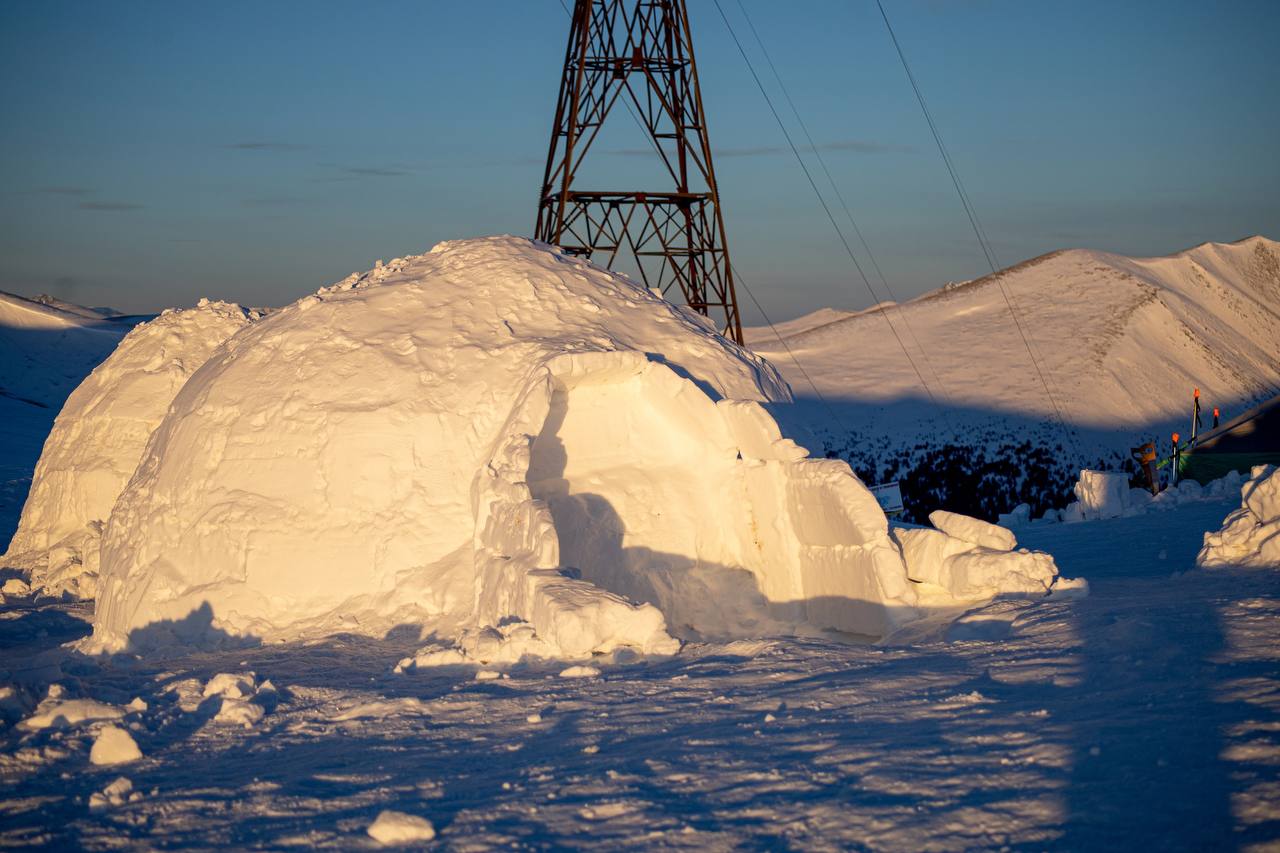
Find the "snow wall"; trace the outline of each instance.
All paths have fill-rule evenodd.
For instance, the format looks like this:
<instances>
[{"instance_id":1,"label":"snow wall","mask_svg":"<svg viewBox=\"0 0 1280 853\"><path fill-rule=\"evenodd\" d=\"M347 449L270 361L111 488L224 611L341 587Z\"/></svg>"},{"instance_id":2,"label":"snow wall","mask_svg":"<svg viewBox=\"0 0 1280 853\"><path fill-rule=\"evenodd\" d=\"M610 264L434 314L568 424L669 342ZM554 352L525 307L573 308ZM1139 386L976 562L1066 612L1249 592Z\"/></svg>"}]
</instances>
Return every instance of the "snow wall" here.
<instances>
[{"instance_id":1,"label":"snow wall","mask_svg":"<svg viewBox=\"0 0 1280 853\"><path fill-rule=\"evenodd\" d=\"M115 502L135 470L149 438L181 387L223 341L250 322L250 316L237 305L203 300L195 309L171 310L131 330L112 353L69 396L46 439L19 523L3 561L30 571L32 586L54 594L68 593L90 599L96 594L100 534Z\"/></svg>"},{"instance_id":2,"label":"snow wall","mask_svg":"<svg viewBox=\"0 0 1280 853\"><path fill-rule=\"evenodd\" d=\"M110 517L102 548L101 589L89 648L108 650L201 633L281 640L340 629L378 635L401 623L452 625L457 630L524 620L557 653L571 657L628 646L647 651L674 651L677 637L726 637L798 623L875 636L914 616L915 593L879 505L843 462L814 458L782 436L763 403L789 400L789 389L770 364L716 334L708 321L662 300L636 284L529 240L505 237L452 242L352 277L248 326L227 341L178 393Z\"/></svg>"}]
</instances>

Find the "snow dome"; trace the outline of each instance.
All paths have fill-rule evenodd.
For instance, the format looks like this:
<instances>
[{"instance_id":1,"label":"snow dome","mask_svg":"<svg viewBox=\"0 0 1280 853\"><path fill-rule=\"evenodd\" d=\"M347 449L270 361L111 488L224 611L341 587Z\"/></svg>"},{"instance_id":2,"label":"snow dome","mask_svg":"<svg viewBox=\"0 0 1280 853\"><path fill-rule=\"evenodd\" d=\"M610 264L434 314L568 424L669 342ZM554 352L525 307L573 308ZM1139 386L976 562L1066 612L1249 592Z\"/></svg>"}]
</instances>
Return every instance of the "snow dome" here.
<instances>
[{"instance_id":1,"label":"snow dome","mask_svg":"<svg viewBox=\"0 0 1280 853\"><path fill-rule=\"evenodd\" d=\"M102 548L102 581L91 647L116 650L167 630L282 640L337 630L379 635L400 624L429 625L439 633L524 622L546 646L567 657L629 646L644 651L673 651L676 638L726 637L798 624L878 636L912 612L915 595L876 500L841 461L817 459L783 436L763 404L789 399L789 390L771 365L720 336L707 321L623 278L529 240L503 237L444 243L424 255L397 260L314 294L249 326L226 342L178 393L112 515Z\"/></svg>"},{"instance_id":2,"label":"snow dome","mask_svg":"<svg viewBox=\"0 0 1280 853\"><path fill-rule=\"evenodd\" d=\"M223 341L251 321L245 311L236 305L203 300L196 308L167 311L152 321L134 327L111 354L73 391L59 414L44 445L18 527L4 560L29 569L33 586L57 594L64 592L91 599L96 591L99 538L115 502L137 466L149 437L186 381Z\"/></svg>"}]
</instances>

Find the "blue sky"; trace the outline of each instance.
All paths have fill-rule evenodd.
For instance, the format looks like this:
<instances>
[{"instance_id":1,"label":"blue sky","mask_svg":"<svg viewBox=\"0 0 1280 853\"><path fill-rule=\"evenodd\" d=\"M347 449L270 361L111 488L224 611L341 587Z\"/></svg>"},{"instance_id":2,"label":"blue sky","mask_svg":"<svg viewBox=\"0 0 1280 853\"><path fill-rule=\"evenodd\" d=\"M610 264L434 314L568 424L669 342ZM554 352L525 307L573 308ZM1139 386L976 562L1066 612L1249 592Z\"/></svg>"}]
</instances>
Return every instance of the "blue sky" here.
<instances>
[{"instance_id":1,"label":"blue sky","mask_svg":"<svg viewBox=\"0 0 1280 853\"><path fill-rule=\"evenodd\" d=\"M282 304L384 258L423 251L441 239L532 230L568 22L558 0L370 2L71 2L5 3L0 23L0 289L25 294L48 292L83 303L139 311L188 304L205 295L258 305ZM884 0L997 254L1006 265L1059 247L1080 246L1144 255L1260 233L1280 239L1280 60L1280 2L1005 2L1001 0ZM985 265L874 4L865 0L743 0L899 299L985 271ZM776 321L825 305L860 307L870 301L753 83L711 0L688 0L730 240L736 266ZM620 126L593 167L624 182L636 160L606 153L635 143ZM769 78L734 0L720 0L764 77Z\"/></svg>"}]
</instances>

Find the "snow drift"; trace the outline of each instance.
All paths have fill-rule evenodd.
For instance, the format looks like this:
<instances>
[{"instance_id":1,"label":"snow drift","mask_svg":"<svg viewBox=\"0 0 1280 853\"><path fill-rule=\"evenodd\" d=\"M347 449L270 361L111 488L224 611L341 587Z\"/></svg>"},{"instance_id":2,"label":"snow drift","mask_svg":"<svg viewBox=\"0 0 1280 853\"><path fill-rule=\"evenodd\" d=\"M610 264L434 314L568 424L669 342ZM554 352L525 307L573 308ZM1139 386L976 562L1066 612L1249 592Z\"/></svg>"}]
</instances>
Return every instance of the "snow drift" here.
<instances>
[{"instance_id":1,"label":"snow drift","mask_svg":"<svg viewBox=\"0 0 1280 853\"><path fill-rule=\"evenodd\" d=\"M1197 558L1197 565L1204 567L1245 566L1250 567L1280 567L1280 469L1270 465L1256 466L1251 473L1251 477L1241 488L1242 506L1228 515L1219 531L1205 534L1203 547Z\"/></svg>"},{"instance_id":2,"label":"snow drift","mask_svg":"<svg viewBox=\"0 0 1280 853\"><path fill-rule=\"evenodd\" d=\"M99 539L114 503L135 470L151 432L159 424L175 395L219 344L250 321L239 306L204 300L195 309L166 311L160 317L134 328L111 354L73 391L55 420L37 465L31 489L4 562L30 570L33 587L55 594L67 592L84 598L96 595Z\"/></svg>"},{"instance_id":3,"label":"snow drift","mask_svg":"<svg viewBox=\"0 0 1280 853\"><path fill-rule=\"evenodd\" d=\"M796 622L878 636L914 613L915 593L876 500L843 462L811 458L783 436L763 404L790 399L788 387L768 363L718 336L708 322L622 278L521 238L490 238L441 244L425 255L396 260L298 301L233 335L179 391L112 514L102 547L101 588L90 648L115 649L163 636L214 633L277 640L337 629L377 634L401 623L452 625L457 631L524 621L554 653L572 657L624 647L670 652L677 637L729 636Z\"/></svg>"}]
</instances>

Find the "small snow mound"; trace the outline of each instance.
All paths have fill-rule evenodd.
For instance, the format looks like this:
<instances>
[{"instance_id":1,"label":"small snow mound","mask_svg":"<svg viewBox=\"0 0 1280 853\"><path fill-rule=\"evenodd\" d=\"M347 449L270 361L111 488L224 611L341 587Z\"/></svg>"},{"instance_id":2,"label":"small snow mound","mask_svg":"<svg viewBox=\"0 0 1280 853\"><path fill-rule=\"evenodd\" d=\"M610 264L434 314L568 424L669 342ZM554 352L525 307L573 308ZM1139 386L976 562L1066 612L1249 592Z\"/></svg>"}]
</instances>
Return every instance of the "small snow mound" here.
<instances>
[{"instance_id":1,"label":"small snow mound","mask_svg":"<svg viewBox=\"0 0 1280 853\"><path fill-rule=\"evenodd\" d=\"M142 758L142 754L135 741L128 731L110 724L102 729L95 740L90 752L90 762L95 765L111 765L128 763Z\"/></svg>"},{"instance_id":2,"label":"small snow mound","mask_svg":"<svg viewBox=\"0 0 1280 853\"><path fill-rule=\"evenodd\" d=\"M596 667L585 665L575 665L564 669L559 673L559 677L564 678L591 678L598 677L602 672Z\"/></svg>"},{"instance_id":3,"label":"small snow mound","mask_svg":"<svg viewBox=\"0 0 1280 853\"><path fill-rule=\"evenodd\" d=\"M119 707L91 699L72 699L66 700L56 697L50 697L41 703L34 714L18 723L18 728L29 731L57 728L68 728L82 723L103 720L113 720L122 718L126 712Z\"/></svg>"},{"instance_id":4,"label":"small snow mound","mask_svg":"<svg viewBox=\"0 0 1280 853\"><path fill-rule=\"evenodd\" d=\"M425 818L393 810L383 810L367 830L367 834L382 845L401 845L429 841L435 838L436 832L431 822Z\"/></svg>"},{"instance_id":5,"label":"small snow mound","mask_svg":"<svg viewBox=\"0 0 1280 853\"><path fill-rule=\"evenodd\" d=\"M1271 465L1253 467L1250 478L1241 488L1241 507L1230 513L1218 531L1205 534L1203 546L1197 557L1197 565L1209 568L1232 566L1255 567L1280 567L1280 469Z\"/></svg>"},{"instance_id":6,"label":"small snow mound","mask_svg":"<svg viewBox=\"0 0 1280 853\"><path fill-rule=\"evenodd\" d=\"M5 556L6 563L30 570L33 586L53 595L69 594L80 599L96 597L102 532L117 499L137 467L151 433L162 420L176 394L221 343L250 322L248 313L235 304L203 300L195 309L169 310L155 319L132 329L111 354L71 393L47 437L16 532Z\"/></svg>"}]
</instances>

